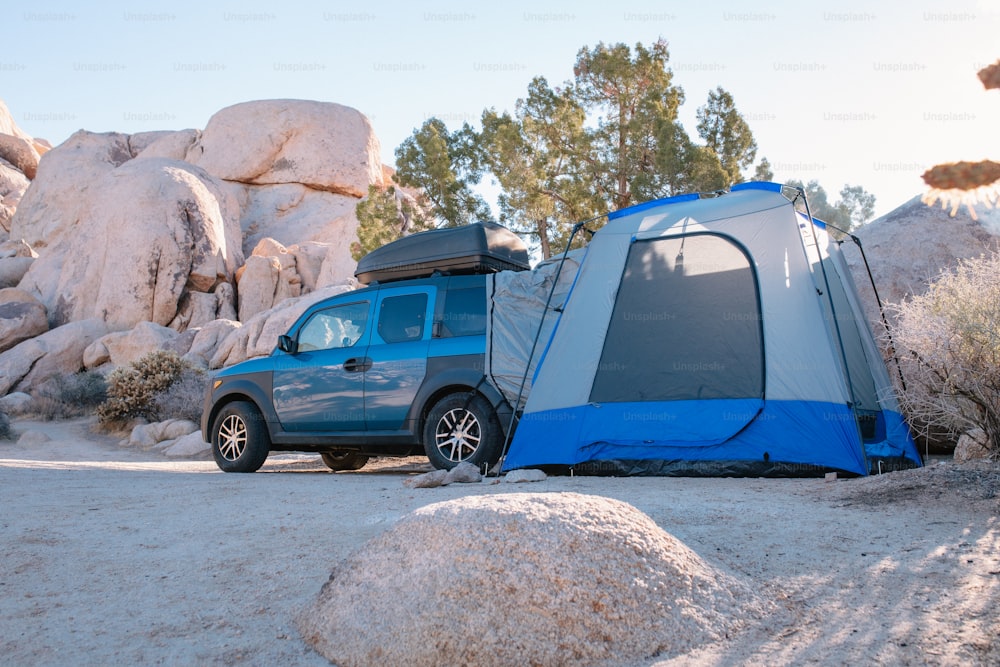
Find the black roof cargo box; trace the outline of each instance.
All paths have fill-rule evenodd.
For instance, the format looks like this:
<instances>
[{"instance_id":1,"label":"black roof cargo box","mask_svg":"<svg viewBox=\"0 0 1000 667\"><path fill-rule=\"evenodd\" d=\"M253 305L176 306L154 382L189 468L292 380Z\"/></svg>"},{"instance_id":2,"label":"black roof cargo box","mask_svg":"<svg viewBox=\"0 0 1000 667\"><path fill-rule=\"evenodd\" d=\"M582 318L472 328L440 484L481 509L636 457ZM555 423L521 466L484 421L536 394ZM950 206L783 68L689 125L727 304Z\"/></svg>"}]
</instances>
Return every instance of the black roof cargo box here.
<instances>
[{"instance_id":1,"label":"black roof cargo box","mask_svg":"<svg viewBox=\"0 0 1000 667\"><path fill-rule=\"evenodd\" d=\"M453 274L482 274L508 270L528 270L530 266L527 248L521 238L501 225L485 222L452 228L445 228L416 233L390 243L367 254L358 263L354 276L363 284L429 276L437 272Z\"/></svg>"}]
</instances>

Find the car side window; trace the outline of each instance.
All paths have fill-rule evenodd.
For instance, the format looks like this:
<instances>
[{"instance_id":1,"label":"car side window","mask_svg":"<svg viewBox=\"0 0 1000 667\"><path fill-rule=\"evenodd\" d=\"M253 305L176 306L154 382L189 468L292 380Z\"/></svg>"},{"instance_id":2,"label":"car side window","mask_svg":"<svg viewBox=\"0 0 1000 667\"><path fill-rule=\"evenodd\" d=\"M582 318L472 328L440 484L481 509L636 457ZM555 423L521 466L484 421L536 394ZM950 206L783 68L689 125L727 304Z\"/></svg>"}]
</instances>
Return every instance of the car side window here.
<instances>
[{"instance_id":1,"label":"car side window","mask_svg":"<svg viewBox=\"0 0 1000 667\"><path fill-rule=\"evenodd\" d=\"M441 337L454 337L485 334L486 330L487 309L485 287L468 288L448 290L445 299L442 320Z\"/></svg>"},{"instance_id":2,"label":"car side window","mask_svg":"<svg viewBox=\"0 0 1000 667\"><path fill-rule=\"evenodd\" d=\"M418 293L384 298L381 304L377 329L380 337L387 343L391 343L420 340L423 336L427 299L427 293Z\"/></svg>"},{"instance_id":3,"label":"car side window","mask_svg":"<svg viewBox=\"0 0 1000 667\"><path fill-rule=\"evenodd\" d=\"M369 301L336 306L316 312L300 329L298 337L298 352L308 351L345 348L352 347L363 335L366 329L369 307Z\"/></svg>"}]
</instances>

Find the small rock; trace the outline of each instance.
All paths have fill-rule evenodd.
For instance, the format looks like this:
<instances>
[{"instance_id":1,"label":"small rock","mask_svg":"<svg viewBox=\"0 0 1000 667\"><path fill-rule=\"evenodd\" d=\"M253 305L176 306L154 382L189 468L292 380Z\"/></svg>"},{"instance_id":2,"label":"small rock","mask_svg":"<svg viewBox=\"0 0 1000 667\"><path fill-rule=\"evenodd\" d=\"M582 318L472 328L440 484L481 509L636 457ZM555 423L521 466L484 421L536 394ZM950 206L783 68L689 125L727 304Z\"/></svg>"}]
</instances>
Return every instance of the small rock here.
<instances>
[{"instance_id":1,"label":"small rock","mask_svg":"<svg viewBox=\"0 0 1000 667\"><path fill-rule=\"evenodd\" d=\"M198 431L200 427L192 421L180 419L173 419L164 421L138 425L133 428L128 442L128 446L146 449L151 449L166 441L173 441ZM165 449L174 446L175 442L163 447Z\"/></svg>"},{"instance_id":2,"label":"small rock","mask_svg":"<svg viewBox=\"0 0 1000 667\"><path fill-rule=\"evenodd\" d=\"M159 441L177 439L199 431L200 429L199 425L189 420L181 419L170 419L151 425L156 427L155 432Z\"/></svg>"},{"instance_id":3,"label":"small rock","mask_svg":"<svg viewBox=\"0 0 1000 667\"><path fill-rule=\"evenodd\" d=\"M0 259L0 288L5 288L16 287L25 275L35 261L35 259L30 257L11 257Z\"/></svg>"},{"instance_id":4,"label":"small rock","mask_svg":"<svg viewBox=\"0 0 1000 667\"><path fill-rule=\"evenodd\" d=\"M976 428L962 435L959 439L954 452L954 462L961 462L986 459L990 457L990 451L987 446L987 439L984 429Z\"/></svg>"},{"instance_id":5,"label":"small rock","mask_svg":"<svg viewBox=\"0 0 1000 667\"><path fill-rule=\"evenodd\" d=\"M482 476L478 469L474 464L464 461L459 464L448 472L443 483L445 485L453 483L476 483L482 481Z\"/></svg>"},{"instance_id":6,"label":"small rock","mask_svg":"<svg viewBox=\"0 0 1000 667\"><path fill-rule=\"evenodd\" d=\"M538 482L546 480L547 476L542 470L534 469L519 469L508 472L503 479L507 483L534 482Z\"/></svg>"},{"instance_id":7,"label":"small rock","mask_svg":"<svg viewBox=\"0 0 1000 667\"><path fill-rule=\"evenodd\" d=\"M89 370L110 362L110 353L102 338L90 344L84 351L83 356L83 363L85 368Z\"/></svg>"},{"instance_id":8,"label":"small rock","mask_svg":"<svg viewBox=\"0 0 1000 667\"><path fill-rule=\"evenodd\" d=\"M23 258L37 258L38 254L23 240L10 240L0 243L0 258L16 257Z\"/></svg>"},{"instance_id":9,"label":"small rock","mask_svg":"<svg viewBox=\"0 0 1000 667\"><path fill-rule=\"evenodd\" d=\"M195 457L204 458L210 453L211 449L209 444L202 439L201 431L197 431L176 439L171 446L163 450L164 454L169 457L186 457L191 458Z\"/></svg>"},{"instance_id":10,"label":"small rock","mask_svg":"<svg viewBox=\"0 0 1000 667\"><path fill-rule=\"evenodd\" d=\"M32 397L28 394L23 392L13 392L0 398L0 411L14 414L18 414L28 409L32 401Z\"/></svg>"},{"instance_id":11,"label":"small rock","mask_svg":"<svg viewBox=\"0 0 1000 667\"><path fill-rule=\"evenodd\" d=\"M439 469L409 478L404 481L404 485L411 488L432 488L442 486L446 484L446 479L449 471Z\"/></svg>"},{"instance_id":12,"label":"small rock","mask_svg":"<svg viewBox=\"0 0 1000 667\"><path fill-rule=\"evenodd\" d=\"M131 447L137 447L143 449L148 449L154 447L158 441L154 436L151 428L157 424L141 424L134 427L126 444Z\"/></svg>"}]
</instances>

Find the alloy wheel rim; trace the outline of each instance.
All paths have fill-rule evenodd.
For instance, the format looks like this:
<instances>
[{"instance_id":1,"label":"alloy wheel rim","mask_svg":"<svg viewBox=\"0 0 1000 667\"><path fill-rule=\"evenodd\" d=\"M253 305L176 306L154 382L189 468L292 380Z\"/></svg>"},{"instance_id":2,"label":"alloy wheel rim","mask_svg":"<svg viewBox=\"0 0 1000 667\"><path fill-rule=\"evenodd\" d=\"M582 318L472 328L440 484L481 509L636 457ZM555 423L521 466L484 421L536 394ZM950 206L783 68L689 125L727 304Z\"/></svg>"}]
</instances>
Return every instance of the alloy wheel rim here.
<instances>
[{"instance_id":1,"label":"alloy wheel rim","mask_svg":"<svg viewBox=\"0 0 1000 667\"><path fill-rule=\"evenodd\" d=\"M245 451L248 439L246 424L243 419L236 415L229 415L223 421L219 429L219 451L223 458L229 461L236 461Z\"/></svg>"},{"instance_id":2,"label":"alloy wheel rim","mask_svg":"<svg viewBox=\"0 0 1000 667\"><path fill-rule=\"evenodd\" d=\"M476 452L480 444L482 435L480 422L473 413L467 410L456 408L445 413L438 422L435 434L436 447L442 456L450 462L460 462L468 459Z\"/></svg>"}]
</instances>

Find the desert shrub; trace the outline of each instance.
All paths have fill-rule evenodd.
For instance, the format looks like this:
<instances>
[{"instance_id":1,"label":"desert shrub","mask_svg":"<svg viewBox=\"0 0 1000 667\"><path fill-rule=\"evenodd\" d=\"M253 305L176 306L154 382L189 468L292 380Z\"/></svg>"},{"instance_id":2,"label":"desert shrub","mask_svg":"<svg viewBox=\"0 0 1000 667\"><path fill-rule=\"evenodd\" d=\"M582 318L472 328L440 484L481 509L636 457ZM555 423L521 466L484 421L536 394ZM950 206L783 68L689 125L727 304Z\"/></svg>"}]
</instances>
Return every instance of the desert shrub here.
<instances>
[{"instance_id":1,"label":"desert shrub","mask_svg":"<svg viewBox=\"0 0 1000 667\"><path fill-rule=\"evenodd\" d=\"M186 419L196 423L200 421L208 374L198 367L186 366L172 384L163 391L156 395L154 402L154 418L158 420L175 419Z\"/></svg>"},{"instance_id":2,"label":"desert shrub","mask_svg":"<svg viewBox=\"0 0 1000 667\"><path fill-rule=\"evenodd\" d=\"M1000 254L962 261L954 272L943 274L930 287L926 293L894 306L898 321L894 337L905 386L899 393L903 409L914 423L925 424L922 428L941 428L955 435L976 428L983 428L994 456L1000 455Z\"/></svg>"},{"instance_id":3,"label":"desert shrub","mask_svg":"<svg viewBox=\"0 0 1000 667\"><path fill-rule=\"evenodd\" d=\"M181 377L185 369L192 367L174 352L158 350L147 354L126 366L118 367L108 376L107 398L98 408L98 416L103 424L123 423L136 418L157 419L156 399Z\"/></svg>"},{"instance_id":4,"label":"desert shrub","mask_svg":"<svg viewBox=\"0 0 1000 667\"><path fill-rule=\"evenodd\" d=\"M31 412L41 419L47 420L77 417L91 412L107 399L107 383L103 375L95 371L84 371L77 373L55 375L36 392L31 404Z\"/></svg>"}]
</instances>

